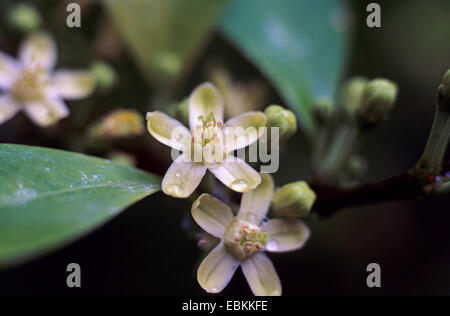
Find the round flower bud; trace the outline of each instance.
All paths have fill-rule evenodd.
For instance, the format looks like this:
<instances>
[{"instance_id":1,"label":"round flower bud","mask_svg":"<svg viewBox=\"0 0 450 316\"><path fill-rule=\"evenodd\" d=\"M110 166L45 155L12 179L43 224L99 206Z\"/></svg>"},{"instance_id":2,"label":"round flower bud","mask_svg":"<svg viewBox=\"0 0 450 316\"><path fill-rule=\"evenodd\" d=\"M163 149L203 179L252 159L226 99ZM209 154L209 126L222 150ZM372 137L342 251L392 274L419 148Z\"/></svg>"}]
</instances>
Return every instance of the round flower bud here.
<instances>
[{"instance_id":1,"label":"round flower bud","mask_svg":"<svg viewBox=\"0 0 450 316\"><path fill-rule=\"evenodd\" d=\"M111 87L115 82L116 80L116 74L113 68L108 64L104 62L100 61L96 61L92 66L91 69L92 73L95 77L97 81L98 86L105 88Z\"/></svg>"},{"instance_id":2,"label":"round flower bud","mask_svg":"<svg viewBox=\"0 0 450 316\"><path fill-rule=\"evenodd\" d=\"M443 78L442 84L443 88L443 93L445 97L450 98L450 68L445 74Z\"/></svg>"},{"instance_id":3,"label":"round flower bud","mask_svg":"<svg viewBox=\"0 0 450 316\"><path fill-rule=\"evenodd\" d=\"M113 162L129 166L136 166L137 162L135 157L130 154L123 152L119 151L115 151L115 152L110 153L107 158Z\"/></svg>"},{"instance_id":4,"label":"round flower bud","mask_svg":"<svg viewBox=\"0 0 450 316\"><path fill-rule=\"evenodd\" d=\"M331 116L333 108L333 104L329 98L319 98L313 102L313 104L312 108L313 114L318 124L323 125L328 119Z\"/></svg>"},{"instance_id":5,"label":"round flower bud","mask_svg":"<svg viewBox=\"0 0 450 316\"><path fill-rule=\"evenodd\" d=\"M32 6L28 4L23 3L18 5L11 10L9 16L10 23L14 26L23 31L26 32L37 30L41 24L41 16L39 12Z\"/></svg>"},{"instance_id":6,"label":"round flower bud","mask_svg":"<svg viewBox=\"0 0 450 316\"><path fill-rule=\"evenodd\" d=\"M362 103L358 110L359 118L366 124L377 124L386 118L391 111L395 102L397 95L397 87L395 83L385 79L374 79L366 85L363 92Z\"/></svg>"},{"instance_id":7,"label":"round flower bud","mask_svg":"<svg viewBox=\"0 0 450 316\"><path fill-rule=\"evenodd\" d=\"M277 105L271 105L265 109L264 113L267 119L266 125L269 129L275 127L279 128L279 133L280 141L285 141L295 133L297 129L297 123L295 115L293 112L282 107Z\"/></svg>"},{"instance_id":8,"label":"round flower bud","mask_svg":"<svg viewBox=\"0 0 450 316\"><path fill-rule=\"evenodd\" d=\"M343 86L341 90L340 97L340 103L350 115L353 115L361 105L362 98L363 92L365 88L368 83L368 79L361 77L353 77L348 80Z\"/></svg>"},{"instance_id":9,"label":"round flower bud","mask_svg":"<svg viewBox=\"0 0 450 316\"><path fill-rule=\"evenodd\" d=\"M282 187L275 191L274 196L272 201L273 205L274 212L276 216L297 218L300 217L304 217L308 215L316 199L316 195L314 191L310 189L309 185L305 182L301 181L297 181L286 185Z\"/></svg>"},{"instance_id":10,"label":"round flower bud","mask_svg":"<svg viewBox=\"0 0 450 316\"><path fill-rule=\"evenodd\" d=\"M135 137L140 135L145 131L144 123L142 115L138 112L132 109L119 109L112 112L106 116L98 123L93 126L91 130L91 136L95 138L108 138L110 139L128 137Z\"/></svg>"}]
</instances>

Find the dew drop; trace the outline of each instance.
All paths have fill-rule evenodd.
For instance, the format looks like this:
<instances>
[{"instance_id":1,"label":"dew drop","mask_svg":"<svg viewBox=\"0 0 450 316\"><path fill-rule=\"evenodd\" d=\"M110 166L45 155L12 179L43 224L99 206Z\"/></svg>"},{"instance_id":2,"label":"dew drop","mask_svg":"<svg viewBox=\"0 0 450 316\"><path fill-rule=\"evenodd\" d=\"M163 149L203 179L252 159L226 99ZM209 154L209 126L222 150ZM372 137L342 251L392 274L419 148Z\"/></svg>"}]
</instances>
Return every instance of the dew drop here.
<instances>
[{"instance_id":1,"label":"dew drop","mask_svg":"<svg viewBox=\"0 0 450 316\"><path fill-rule=\"evenodd\" d=\"M171 195L175 196L179 196L183 194L184 192L184 190L182 186L178 184L171 184L166 187L166 191Z\"/></svg>"},{"instance_id":2,"label":"dew drop","mask_svg":"<svg viewBox=\"0 0 450 316\"><path fill-rule=\"evenodd\" d=\"M247 181L242 179L238 179L234 181L233 181L230 186L233 190L240 192L246 191L249 187L249 185Z\"/></svg>"}]
</instances>

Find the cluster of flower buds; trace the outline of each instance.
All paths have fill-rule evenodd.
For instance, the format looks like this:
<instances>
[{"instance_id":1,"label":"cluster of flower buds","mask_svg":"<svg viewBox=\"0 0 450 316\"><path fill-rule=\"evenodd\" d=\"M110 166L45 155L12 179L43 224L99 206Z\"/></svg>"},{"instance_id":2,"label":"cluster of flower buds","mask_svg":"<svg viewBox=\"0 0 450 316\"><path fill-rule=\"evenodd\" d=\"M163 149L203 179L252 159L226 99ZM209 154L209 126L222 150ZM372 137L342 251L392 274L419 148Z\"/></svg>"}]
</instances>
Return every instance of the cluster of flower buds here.
<instances>
[{"instance_id":1,"label":"cluster of flower buds","mask_svg":"<svg viewBox=\"0 0 450 316\"><path fill-rule=\"evenodd\" d=\"M364 126L371 126L379 124L387 118L393 108L397 95L397 88L396 84L389 80L381 78L377 78L370 81L362 77L352 77L342 87L340 95L340 103L345 111L345 113L352 117L356 116L359 122Z\"/></svg>"}]
</instances>

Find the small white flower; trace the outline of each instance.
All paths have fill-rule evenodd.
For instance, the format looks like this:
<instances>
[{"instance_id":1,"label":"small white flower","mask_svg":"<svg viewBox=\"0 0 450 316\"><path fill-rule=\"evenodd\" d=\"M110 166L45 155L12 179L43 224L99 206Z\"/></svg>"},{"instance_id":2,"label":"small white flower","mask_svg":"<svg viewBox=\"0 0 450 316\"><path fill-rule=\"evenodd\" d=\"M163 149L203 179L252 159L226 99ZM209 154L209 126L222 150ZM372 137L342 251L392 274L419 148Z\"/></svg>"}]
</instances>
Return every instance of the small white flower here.
<instances>
[{"instance_id":1,"label":"small white flower","mask_svg":"<svg viewBox=\"0 0 450 316\"><path fill-rule=\"evenodd\" d=\"M91 94L95 86L95 79L89 71L77 71L61 70L53 72L57 57L56 45L51 37L44 33L34 33L27 38L20 47L18 61L0 51L0 99L0 124L10 119L20 110L24 110L27 115L37 124L44 127L55 123L68 115L69 111L63 99L72 100L83 98Z\"/></svg>"},{"instance_id":2,"label":"small white flower","mask_svg":"<svg viewBox=\"0 0 450 316\"><path fill-rule=\"evenodd\" d=\"M221 239L219 245L211 251L201 264L197 273L198 282L204 290L210 293L220 293L230 281L236 270L240 265L253 293L258 296L280 296L282 291L280 281L276 271L270 259L264 254L264 250L271 252L283 252L301 249L310 236L310 232L307 226L297 219L282 219L278 218L262 223L269 208L274 188L274 182L269 174L261 174L262 182L256 189L243 194L239 214L235 217L227 205L208 194L203 194L193 203L191 213L197 224L210 234Z\"/></svg>"},{"instance_id":3,"label":"small white flower","mask_svg":"<svg viewBox=\"0 0 450 316\"><path fill-rule=\"evenodd\" d=\"M179 198L187 198L197 188L207 170L213 173L217 179L233 190L239 192L246 192L258 186L261 180L259 174L244 161L233 155L233 151L244 148L257 140L261 135L259 128L265 128L266 118L263 112L248 112L233 118L223 124L223 100L216 88L211 83L205 83L196 88L192 93L189 99L189 119L190 131L183 124L161 112L153 112L147 113L147 124L150 134L159 141L175 149L184 152L172 164L165 175L162 184L163 192L171 196ZM241 131L241 133L236 133L232 131Z\"/></svg>"}]
</instances>

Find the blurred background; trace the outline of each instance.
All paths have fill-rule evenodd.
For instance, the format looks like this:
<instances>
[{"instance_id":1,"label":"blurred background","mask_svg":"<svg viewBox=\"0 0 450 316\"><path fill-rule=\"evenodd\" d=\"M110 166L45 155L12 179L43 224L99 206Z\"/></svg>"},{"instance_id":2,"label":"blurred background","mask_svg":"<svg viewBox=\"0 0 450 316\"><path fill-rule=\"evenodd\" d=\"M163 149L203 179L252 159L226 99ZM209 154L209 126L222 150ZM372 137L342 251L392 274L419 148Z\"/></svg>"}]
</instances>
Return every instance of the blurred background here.
<instances>
[{"instance_id":1,"label":"blurred background","mask_svg":"<svg viewBox=\"0 0 450 316\"><path fill-rule=\"evenodd\" d=\"M158 144L147 133L131 138L91 140L90 129L115 108L132 108L144 115L150 109L163 109L174 114L176 110L175 102L179 102L198 84L206 80L240 85L252 92L250 96L232 95L250 108L226 108L229 115L272 104L285 104L285 100L264 73L221 30L213 28L199 44L195 56L186 63L180 76L169 84L171 73L180 69L179 60L168 54L158 56L157 67L143 63L141 55L129 47L136 39L126 39L127 33L117 22L133 24L118 13L127 11L125 7L114 8L106 1L77 1L82 7L82 28L66 28L66 5L71 1L17 1L5 0L0 3L0 51L14 56L25 33L10 22L9 13L19 3L27 3L36 8L42 17L41 25L55 37L59 51L58 67L87 68L99 60L108 64L115 71L114 83L98 89L92 97L69 103L71 116L54 127L43 129L35 126L22 114L0 126L0 142L50 147L108 157L114 152L125 153L140 168L163 176L169 163L169 150ZM270 254L282 281L284 295L450 295L450 196L442 196L430 200L400 201L343 210L333 217L321 220L312 218L306 220L312 231L311 239L301 251L285 254ZM22 265L0 271L0 294L113 295L205 295L196 280L196 270L203 254L196 244L188 215L191 201L171 199L160 192L139 202L96 231L62 249ZM369 78L387 77L399 85L399 96L395 110L388 121L364 137L360 153L367 159L369 168L363 181L376 181L402 172L413 166L422 153L433 119L437 87L450 64L450 2L446 0L378 1L382 9L382 28L367 28L366 23L368 1L354 1L344 2L339 25L348 29L343 67L337 76L340 82L353 75L362 75ZM282 151L280 171L275 176L278 185L301 179L309 180L311 176L310 149L304 130L299 129ZM66 265L72 262L80 263L82 271L82 286L79 290L66 288ZM240 270L221 294L228 295L251 295ZM381 265L382 288L370 290L366 285L367 265L373 262ZM225 3L204 16L229 14ZM184 32L183 26L178 26L177 32Z\"/></svg>"}]
</instances>

